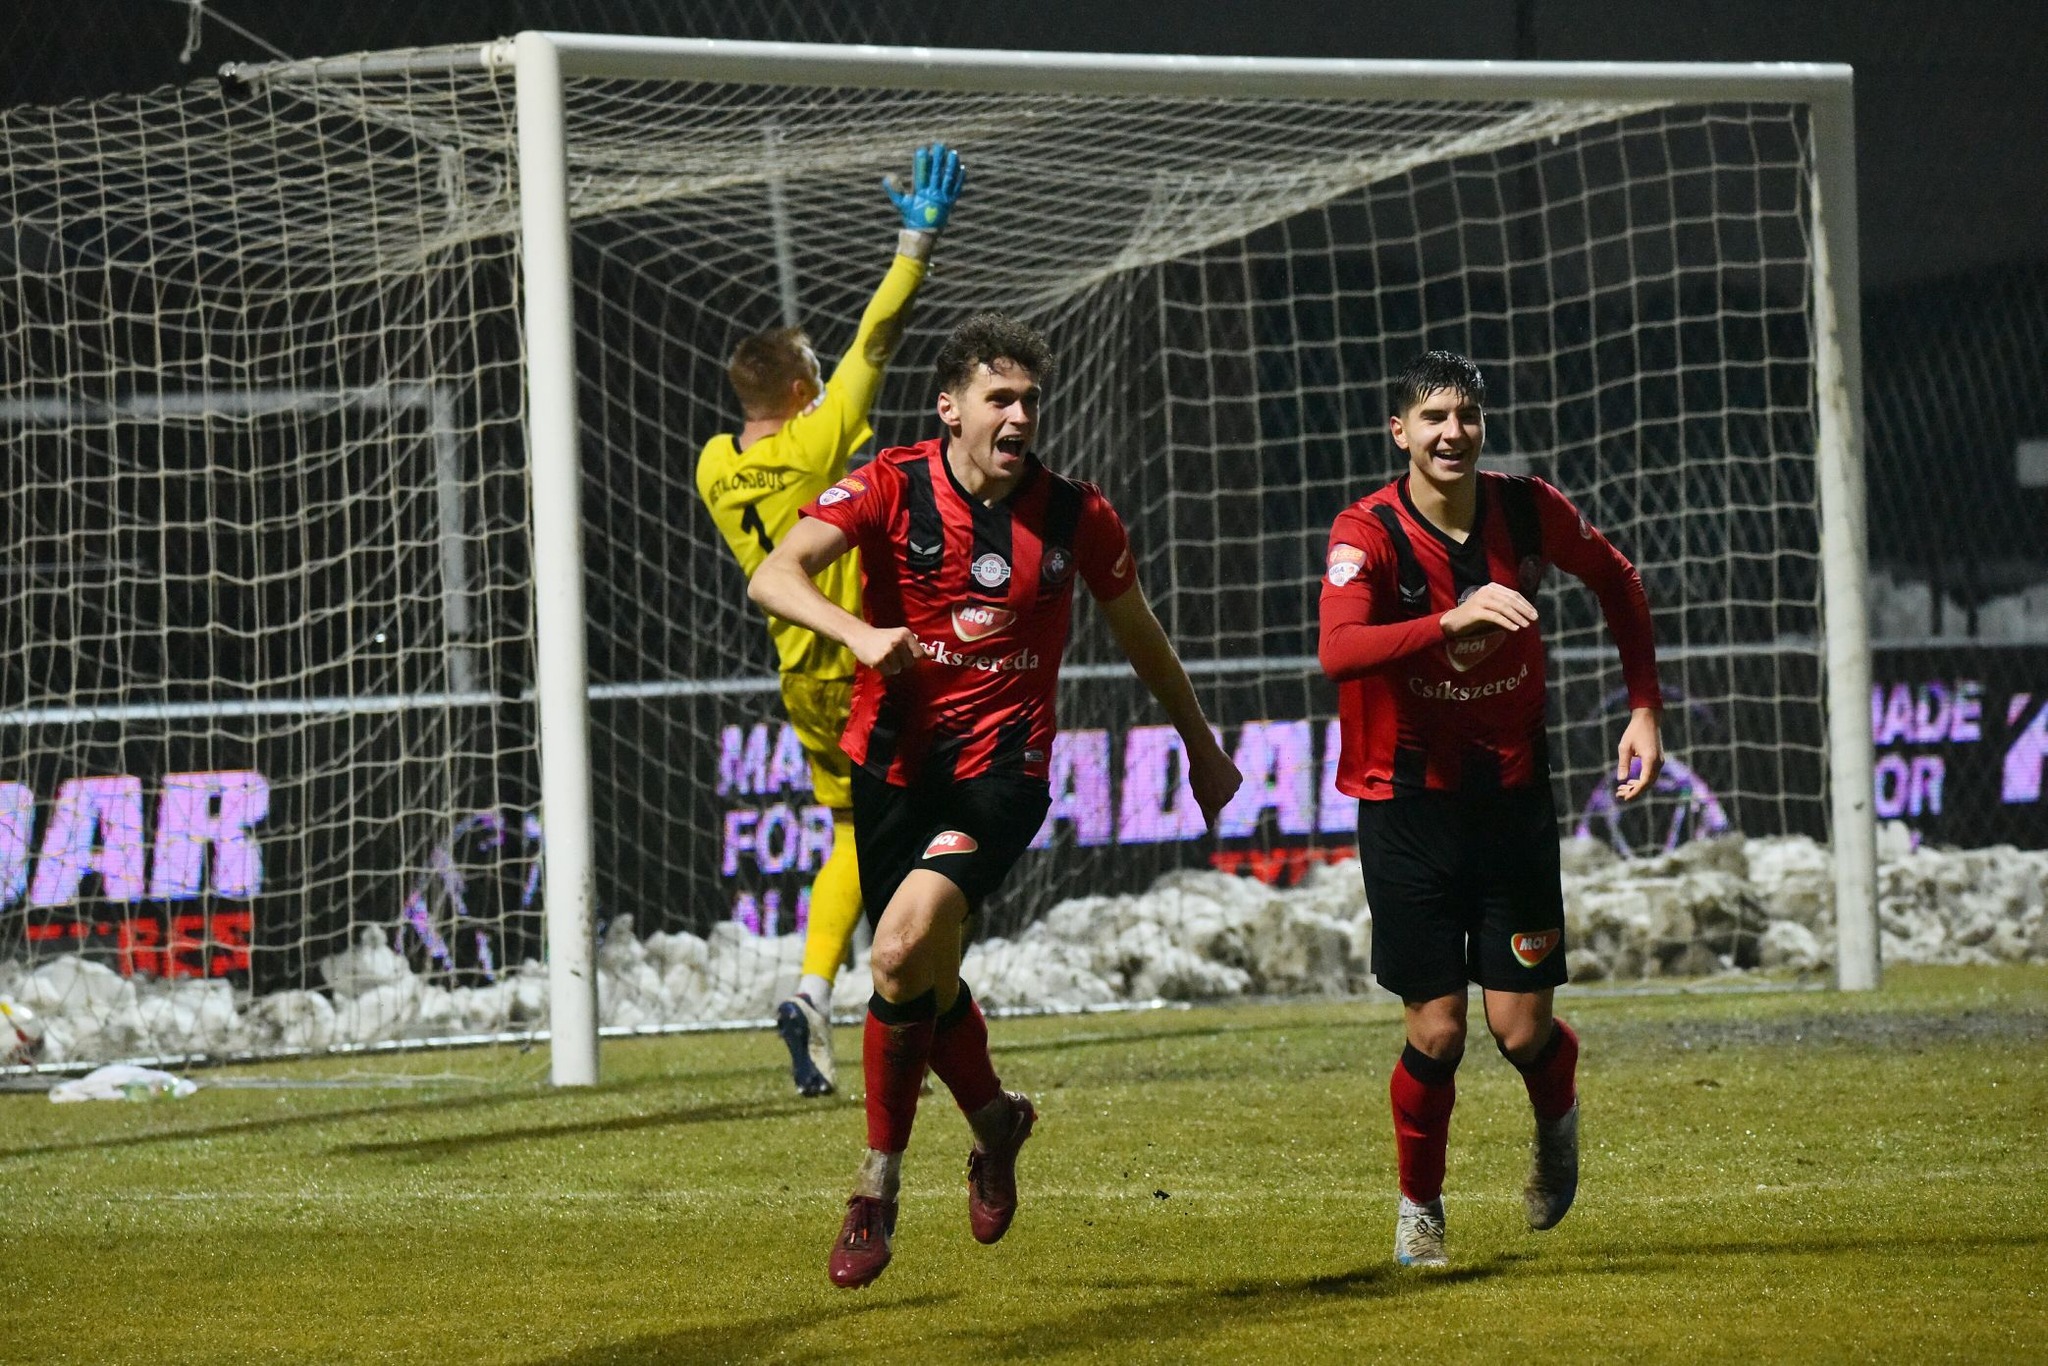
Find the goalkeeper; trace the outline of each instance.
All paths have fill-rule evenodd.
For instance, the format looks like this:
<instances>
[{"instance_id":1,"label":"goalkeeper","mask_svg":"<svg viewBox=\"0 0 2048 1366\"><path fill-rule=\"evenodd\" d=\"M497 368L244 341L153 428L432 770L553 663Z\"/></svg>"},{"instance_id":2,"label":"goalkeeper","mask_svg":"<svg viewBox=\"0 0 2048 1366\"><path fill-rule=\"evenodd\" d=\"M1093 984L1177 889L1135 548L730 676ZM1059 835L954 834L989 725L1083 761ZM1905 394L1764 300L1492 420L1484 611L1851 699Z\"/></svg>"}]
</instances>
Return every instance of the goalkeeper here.
<instances>
[{"instance_id":1,"label":"goalkeeper","mask_svg":"<svg viewBox=\"0 0 2048 1366\"><path fill-rule=\"evenodd\" d=\"M784 327L747 338L734 351L727 371L745 416L739 432L712 437L697 459L696 486L723 536L749 578L797 521L799 510L846 475L851 454L870 439L869 412L925 275L932 246L961 192L964 174L958 153L937 142L916 152L908 190L888 178L883 185L902 217L896 255L860 321L852 346L825 381L812 343L800 328ZM833 983L863 909L852 824L851 766L838 741L848 717L855 659L845 645L770 615L767 626L778 655L783 706L807 753L817 801L833 812L834 845L812 886L801 978L795 993L776 1008L777 1029L789 1050L794 1084L805 1097L832 1093L836 1078L829 1024ZM821 571L815 583L826 598L856 616L861 612L859 557L850 554Z\"/></svg>"}]
</instances>

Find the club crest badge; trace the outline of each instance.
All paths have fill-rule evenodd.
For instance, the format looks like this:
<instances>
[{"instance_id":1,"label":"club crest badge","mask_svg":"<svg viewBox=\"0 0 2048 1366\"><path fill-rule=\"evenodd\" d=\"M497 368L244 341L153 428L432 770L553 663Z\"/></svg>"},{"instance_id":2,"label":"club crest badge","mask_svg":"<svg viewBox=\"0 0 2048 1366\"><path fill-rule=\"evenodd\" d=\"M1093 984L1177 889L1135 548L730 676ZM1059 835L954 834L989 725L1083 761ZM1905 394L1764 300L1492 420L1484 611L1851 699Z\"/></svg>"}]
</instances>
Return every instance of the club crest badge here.
<instances>
[{"instance_id":1,"label":"club crest badge","mask_svg":"<svg viewBox=\"0 0 2048 1366\"><path fill-rule=\"evenodd\" d=\"M1518 567L1518 586L1523 596L1533 601L1541 589L1549 567L1548 562L1539 556L1532 555L1523 558Z\"/></svg>"},{"instance_id":2,"label":"club crest badge","mask_svg":"<svg viewBox=\"0 0 2048 1366\"><path fill-rule=\"evenodd\" d=\"M939 833L925 847L922 857L929 858L950 854L972 853L978 850L978 841L965 832L950 830Z\"/></svg>"},{"instance_id":3,"label":"club crest badge","mask_svg":"<svg viewBox=\"0 0 2048 1366\"><path fill-rule=\"evenodd\" d=\"M1073 557L1066 548L1053 545L1046 550L1041 566L1041 580L1047 584L1056 585L1064 581L1071 573L1073 566Z\"/></svg>"},{"instance_id":4,"label":"club crest badge","mask_svg":"<svg viewBox=\"0 0 2048 1366\"><path fill-rule=\"evenodd\" d=\"M952 622L957 637L964 643L972 643L1003 631L1014 621L1016 615L1013 610L980 604L966 604L955 607L952 612Z\"/></svg>"},{"instance_id":5,"label":"club crest badge","mask_svg":"<svg viewBox=\"0 0 2048 1366\"><path fill-rule=\"evenodd\" d=\"M1011 575L1011 566L1002 556L991 551L983 554L972 563L970 571L974 580L984 588L997 589L1007 583Z\"/></svg>"},{"instance_id":6,"label":"club crest badge","mask_svg":"<svg viewBox=\"0 0 2048 1366\"><path fill-rule=\"evenodd\" d=\"M1326 578L1331 587L1342 588L1355 579L1362 568L1364 559L1364 550L1345 543L1339 543L1331 547L1328 558Z\"/></svg>"},{"instance_id":7,"label":"club crest badge","mask_svg":"<svg viewBox=\"0 0 2048 1366\"><path fill-rule=\"evenodd\" d=\"M1554 929L1539 932L1514 934L1511 938L1510 947L1515 957L1523 966L1532 968L1538 965L1555 949L1562 939L1562 931Z\"/></svg>"}]
</instances>

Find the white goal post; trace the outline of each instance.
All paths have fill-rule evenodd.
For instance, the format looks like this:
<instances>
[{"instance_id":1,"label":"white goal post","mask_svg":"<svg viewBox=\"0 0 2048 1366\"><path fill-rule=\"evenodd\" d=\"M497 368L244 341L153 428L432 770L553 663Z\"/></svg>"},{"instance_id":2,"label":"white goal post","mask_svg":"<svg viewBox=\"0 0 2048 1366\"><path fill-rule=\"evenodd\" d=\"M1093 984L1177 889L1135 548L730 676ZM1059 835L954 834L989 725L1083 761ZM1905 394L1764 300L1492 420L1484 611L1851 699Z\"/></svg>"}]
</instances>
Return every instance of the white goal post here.
<instances>
[{"instance_id":1,"label":"white goal post","mask_svg":"<svg viewBox=\"0 0 2048 1366\"><path fill-rule=\"evenodd\" d=\"M1062 685L1053 813L1007 891L984 911L991 1006L1363 988L1357 881L1325 879L1356 813L1334 790L1329 691L1314 661L1314 582L1330 516L1390 473L1381 386L1426 346L1466 350L1489 376L1491 458L1557 481L1643 568L1665 663L1672 768L1647 812L1612 809L1615 655L1586 593L1545 591L1557 789L1579 857L1661 845L1629 884L1575 892L1574 979L1624 979L1831 961L1844 989L1878 984L1851 74L1845 66L1346 61L930 50L527 33L474 46L227 68L215 86L0 115L12 223L0 227L0 435L18 444L0 502L27 529L21 563L0 562L22 639L0 707L26 758L0 785L0 916L25 949L0 951L0 998L80 1006L61 1057L331 1048L550 1028L557 1084L594 1083L599 1033L761 1017L792 958L821 830L757 620L692 487L695 450L732 417L721 366L739 336L796 318L837 355L886 261L893 221L875 183L933 138L962 147L969 186L874 410L880 446L926 434L929 358L954 319L987 306L1031 317L1062 352L1043 441L1054 466L1103 484L1131 524L1146 588L1249 780L1211 845L1187 819L1175 749L1093 613L1082 610ZM1759 902L1716 863L1716 903L1671 888L1740 842L1684 842L1721 831L1801 840L1801 918L1763 955ZM1221 879L1182 926L1118 920L1156 876L1203 865L1300 888L1309 912L1271 910L1256 883ZM1290 967L1260 959L1251 924L1322 938ZM1122 942L1051 944L1076 924Z\"/></svg>"},{"instance_id":2,"label":"white goal post","mask_svg":"<svg viewBox=\"0 0 2048 1366\"><path fill-rule=\"evenodd\" d=\"M574 335L567 277L569 249L561 86L565 76L638 80L729 80L753 83L1168 96L1542 100L1763 101L1803 103L1811 113L1816 174L1813 194L1823 563L1830 758L1840 986L1873 988L1878 976L1871 740L1866 723L1870 670L1865 594L1865 501L1859 442L1860 388L1852 87L1848 68L1822 65L1495 63L1117 56L844 47L596 37L530 32L486 52L487 61L513 61L518 76L531 450L536 489L536 579L564 634L540 650L556 667L541 674L543 799L549 809L588 818L585 680L581 673L580 525L575 514L578 460L572 366ZM596 1079L595 977L582 954L565 950L591 941L589 839L551 819L548 896L555 998L555 1081L586 1084ZM564 993L573 990L576 1014L563 1014ZM580 1037L568 1034L568 1020L588 1021Z\"/></svg>"}]
</instances>

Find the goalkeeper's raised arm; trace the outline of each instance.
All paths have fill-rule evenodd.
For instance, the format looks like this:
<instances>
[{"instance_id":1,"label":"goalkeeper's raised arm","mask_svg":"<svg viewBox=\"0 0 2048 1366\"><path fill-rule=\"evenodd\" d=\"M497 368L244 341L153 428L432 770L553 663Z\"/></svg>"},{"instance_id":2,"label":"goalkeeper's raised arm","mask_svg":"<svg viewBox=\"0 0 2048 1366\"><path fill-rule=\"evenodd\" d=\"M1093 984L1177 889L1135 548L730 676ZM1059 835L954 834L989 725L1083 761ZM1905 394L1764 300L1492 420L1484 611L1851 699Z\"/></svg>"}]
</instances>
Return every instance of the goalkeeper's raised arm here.
<instances>
[{"instance_id":1,"label":"goalkeeper's raised arm","mask_svg":"<svg viewBox=\"0 0 2048 1366\"><path fill-rule=\"evenodd\" d=\"M740 562L749 575L796 520L797 509L845 474L850 455L870 438L869 414L885 370L903 333L938 233L945 227L965 181L958 152L936 143L916 151L910 187L886 179L883 186L902 220L894 259L863 314L850 347L825 381L811 337L801 328L781 327L745 338L735 349L727 371L744 416L739 432L713 437L698 459L697 486Z\"/></svg>"}]
</instances>

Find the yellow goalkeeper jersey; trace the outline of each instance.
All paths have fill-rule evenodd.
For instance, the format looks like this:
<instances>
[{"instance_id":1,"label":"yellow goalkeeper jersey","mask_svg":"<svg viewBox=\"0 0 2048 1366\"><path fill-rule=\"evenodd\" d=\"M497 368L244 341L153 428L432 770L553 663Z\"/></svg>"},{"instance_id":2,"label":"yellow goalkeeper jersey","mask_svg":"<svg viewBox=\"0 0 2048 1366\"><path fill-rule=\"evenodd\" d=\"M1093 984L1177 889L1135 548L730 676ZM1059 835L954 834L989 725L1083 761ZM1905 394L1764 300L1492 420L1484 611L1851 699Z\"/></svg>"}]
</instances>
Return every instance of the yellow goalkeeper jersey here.
<instances>
[{"instance_id":1,"label":"yellow goalkeeper jersey","mask_svg":"<svg viewBox=\"0 0 2048 1366\"><path fill-rule=\"evenodd\" d=\"M733 434L721 434L707 442L697 461L696 486L723 536L749 578L796 523L800 509L846 474L850 455L873 435L867 419L885 368L907 320L910 304L927 271L924 263L899 253L861 318L854 341L832 373L819 402L775 432L739 450ZM824 679L852 677L856 662L849 649L806 628L769 615L768 628L778 654L780 671ZM815 579L824 597L857 616L861 612L859 552L848 552Z\"/></svg>"}]
</instances>

